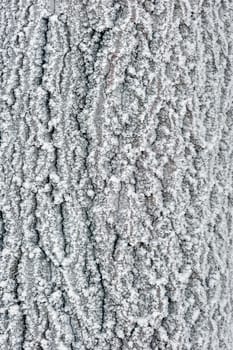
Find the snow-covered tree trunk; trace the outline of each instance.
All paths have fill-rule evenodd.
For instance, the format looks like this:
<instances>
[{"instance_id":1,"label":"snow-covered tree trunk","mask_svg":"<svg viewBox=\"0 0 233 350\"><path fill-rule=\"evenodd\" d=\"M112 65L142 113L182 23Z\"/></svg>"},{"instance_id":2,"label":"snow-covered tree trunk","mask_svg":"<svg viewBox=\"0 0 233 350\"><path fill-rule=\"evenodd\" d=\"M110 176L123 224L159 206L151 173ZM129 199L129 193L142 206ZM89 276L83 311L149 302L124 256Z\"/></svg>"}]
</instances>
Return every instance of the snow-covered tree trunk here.
<instances>
[{"instance_id":1,"label":"snow-covered tree trunk","mask_svg":"<svg viewBox=\"0 0 233 350\"><path fill-rule=\"evenodd\" d=\"M233 350L233 149L233 3L227 0L66 0L58 1L30 0L0 0L0 57L1 61L0 96L0 350L119 350L189 350Z\"/></svg>"}]
</instances>

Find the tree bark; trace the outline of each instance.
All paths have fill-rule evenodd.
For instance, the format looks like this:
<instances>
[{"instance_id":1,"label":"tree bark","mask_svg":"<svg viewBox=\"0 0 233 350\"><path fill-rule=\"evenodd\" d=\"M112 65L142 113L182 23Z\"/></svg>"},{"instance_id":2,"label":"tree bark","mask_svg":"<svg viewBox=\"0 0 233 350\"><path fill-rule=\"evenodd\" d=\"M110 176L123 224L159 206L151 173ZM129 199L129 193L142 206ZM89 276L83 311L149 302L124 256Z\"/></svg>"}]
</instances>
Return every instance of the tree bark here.
<instances>
[{"instance_id":1,"label":"tree bark","mask_svg":"<svg viewBox=\"0 0 233 350\"><path fill-rule=\"evenodd\" d=\"M67 0L57 1L1 0L1 6L0 147L1 183L0 214L0 348L6 350L106 350L166 350L233 350L233 229L232 225L233 205L233 110L232 106L233 84L233 6L230 0L215 0L155 0Z\"/></svg>"}]
</instances>

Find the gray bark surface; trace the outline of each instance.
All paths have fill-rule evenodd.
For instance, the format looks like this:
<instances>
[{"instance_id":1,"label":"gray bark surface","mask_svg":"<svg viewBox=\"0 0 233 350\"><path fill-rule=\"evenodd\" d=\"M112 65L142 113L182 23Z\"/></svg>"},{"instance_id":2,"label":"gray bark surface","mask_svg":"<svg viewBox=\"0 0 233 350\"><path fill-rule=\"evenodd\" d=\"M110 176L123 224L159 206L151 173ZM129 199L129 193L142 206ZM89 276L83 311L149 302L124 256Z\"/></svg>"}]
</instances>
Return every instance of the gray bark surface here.
<instances>
[{"instance_id":1,"label":"gray bark surface","mask_svg":"<svg viewBox=\"0 0 233 350\"><path fill-rule=\"evenodd\" d=\"M0 350L144 350L233 350L233 189L233 110L232 106L233 84L233 3L227 0L144 0L68 0L58 1L0 0L0 292Z\"/></svg>"}]
</instances>

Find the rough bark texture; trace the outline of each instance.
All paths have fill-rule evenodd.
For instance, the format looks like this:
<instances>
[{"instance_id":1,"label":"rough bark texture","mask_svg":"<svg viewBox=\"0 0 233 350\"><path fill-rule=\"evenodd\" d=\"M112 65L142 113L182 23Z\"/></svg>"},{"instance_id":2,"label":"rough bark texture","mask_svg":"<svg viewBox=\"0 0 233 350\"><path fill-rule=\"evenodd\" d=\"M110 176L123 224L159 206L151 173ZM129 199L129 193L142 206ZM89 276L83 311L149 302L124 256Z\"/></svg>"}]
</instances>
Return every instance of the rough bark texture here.
<instances>
[{"instance_id":1,"label":"rough bark texture","mask_svg":"<svg viewBox=\"0 0 233 350\"><path fill-rule=\"evenodd\" d=\"M39 1L19 0L0 0L1 113L0 178L1 183L0 216L0 349L5 350L95 350L141 349L166 350L233 350L233 223L233 110L232 105L233 83L233 3L227 0L88 0Z\"/></svg>"}]
</instances>

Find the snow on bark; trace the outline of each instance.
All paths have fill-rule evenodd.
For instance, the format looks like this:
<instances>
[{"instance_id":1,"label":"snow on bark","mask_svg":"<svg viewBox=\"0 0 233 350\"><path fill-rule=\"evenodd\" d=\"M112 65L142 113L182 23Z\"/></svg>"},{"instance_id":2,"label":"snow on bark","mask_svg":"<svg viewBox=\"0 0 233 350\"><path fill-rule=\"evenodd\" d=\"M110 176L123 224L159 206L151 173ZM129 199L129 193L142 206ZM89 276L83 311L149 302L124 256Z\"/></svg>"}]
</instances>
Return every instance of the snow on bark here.
<instances>
[{"instance_id":1,"label":"snow on bark","mask_svg":"<svg viewBox=\"0 0 233 350\"><path fill-rule=\"evenodd\" d=\"M0 195L0 348L6 350L94 349L213 350L233 349L233 241L232 217L233 213L233 109L232 105L233 83L233 7L230 1L103 0L95 1L58 1L2 0L0 25L1 61L0 90Z\"/></svg>"}]
</instances>

